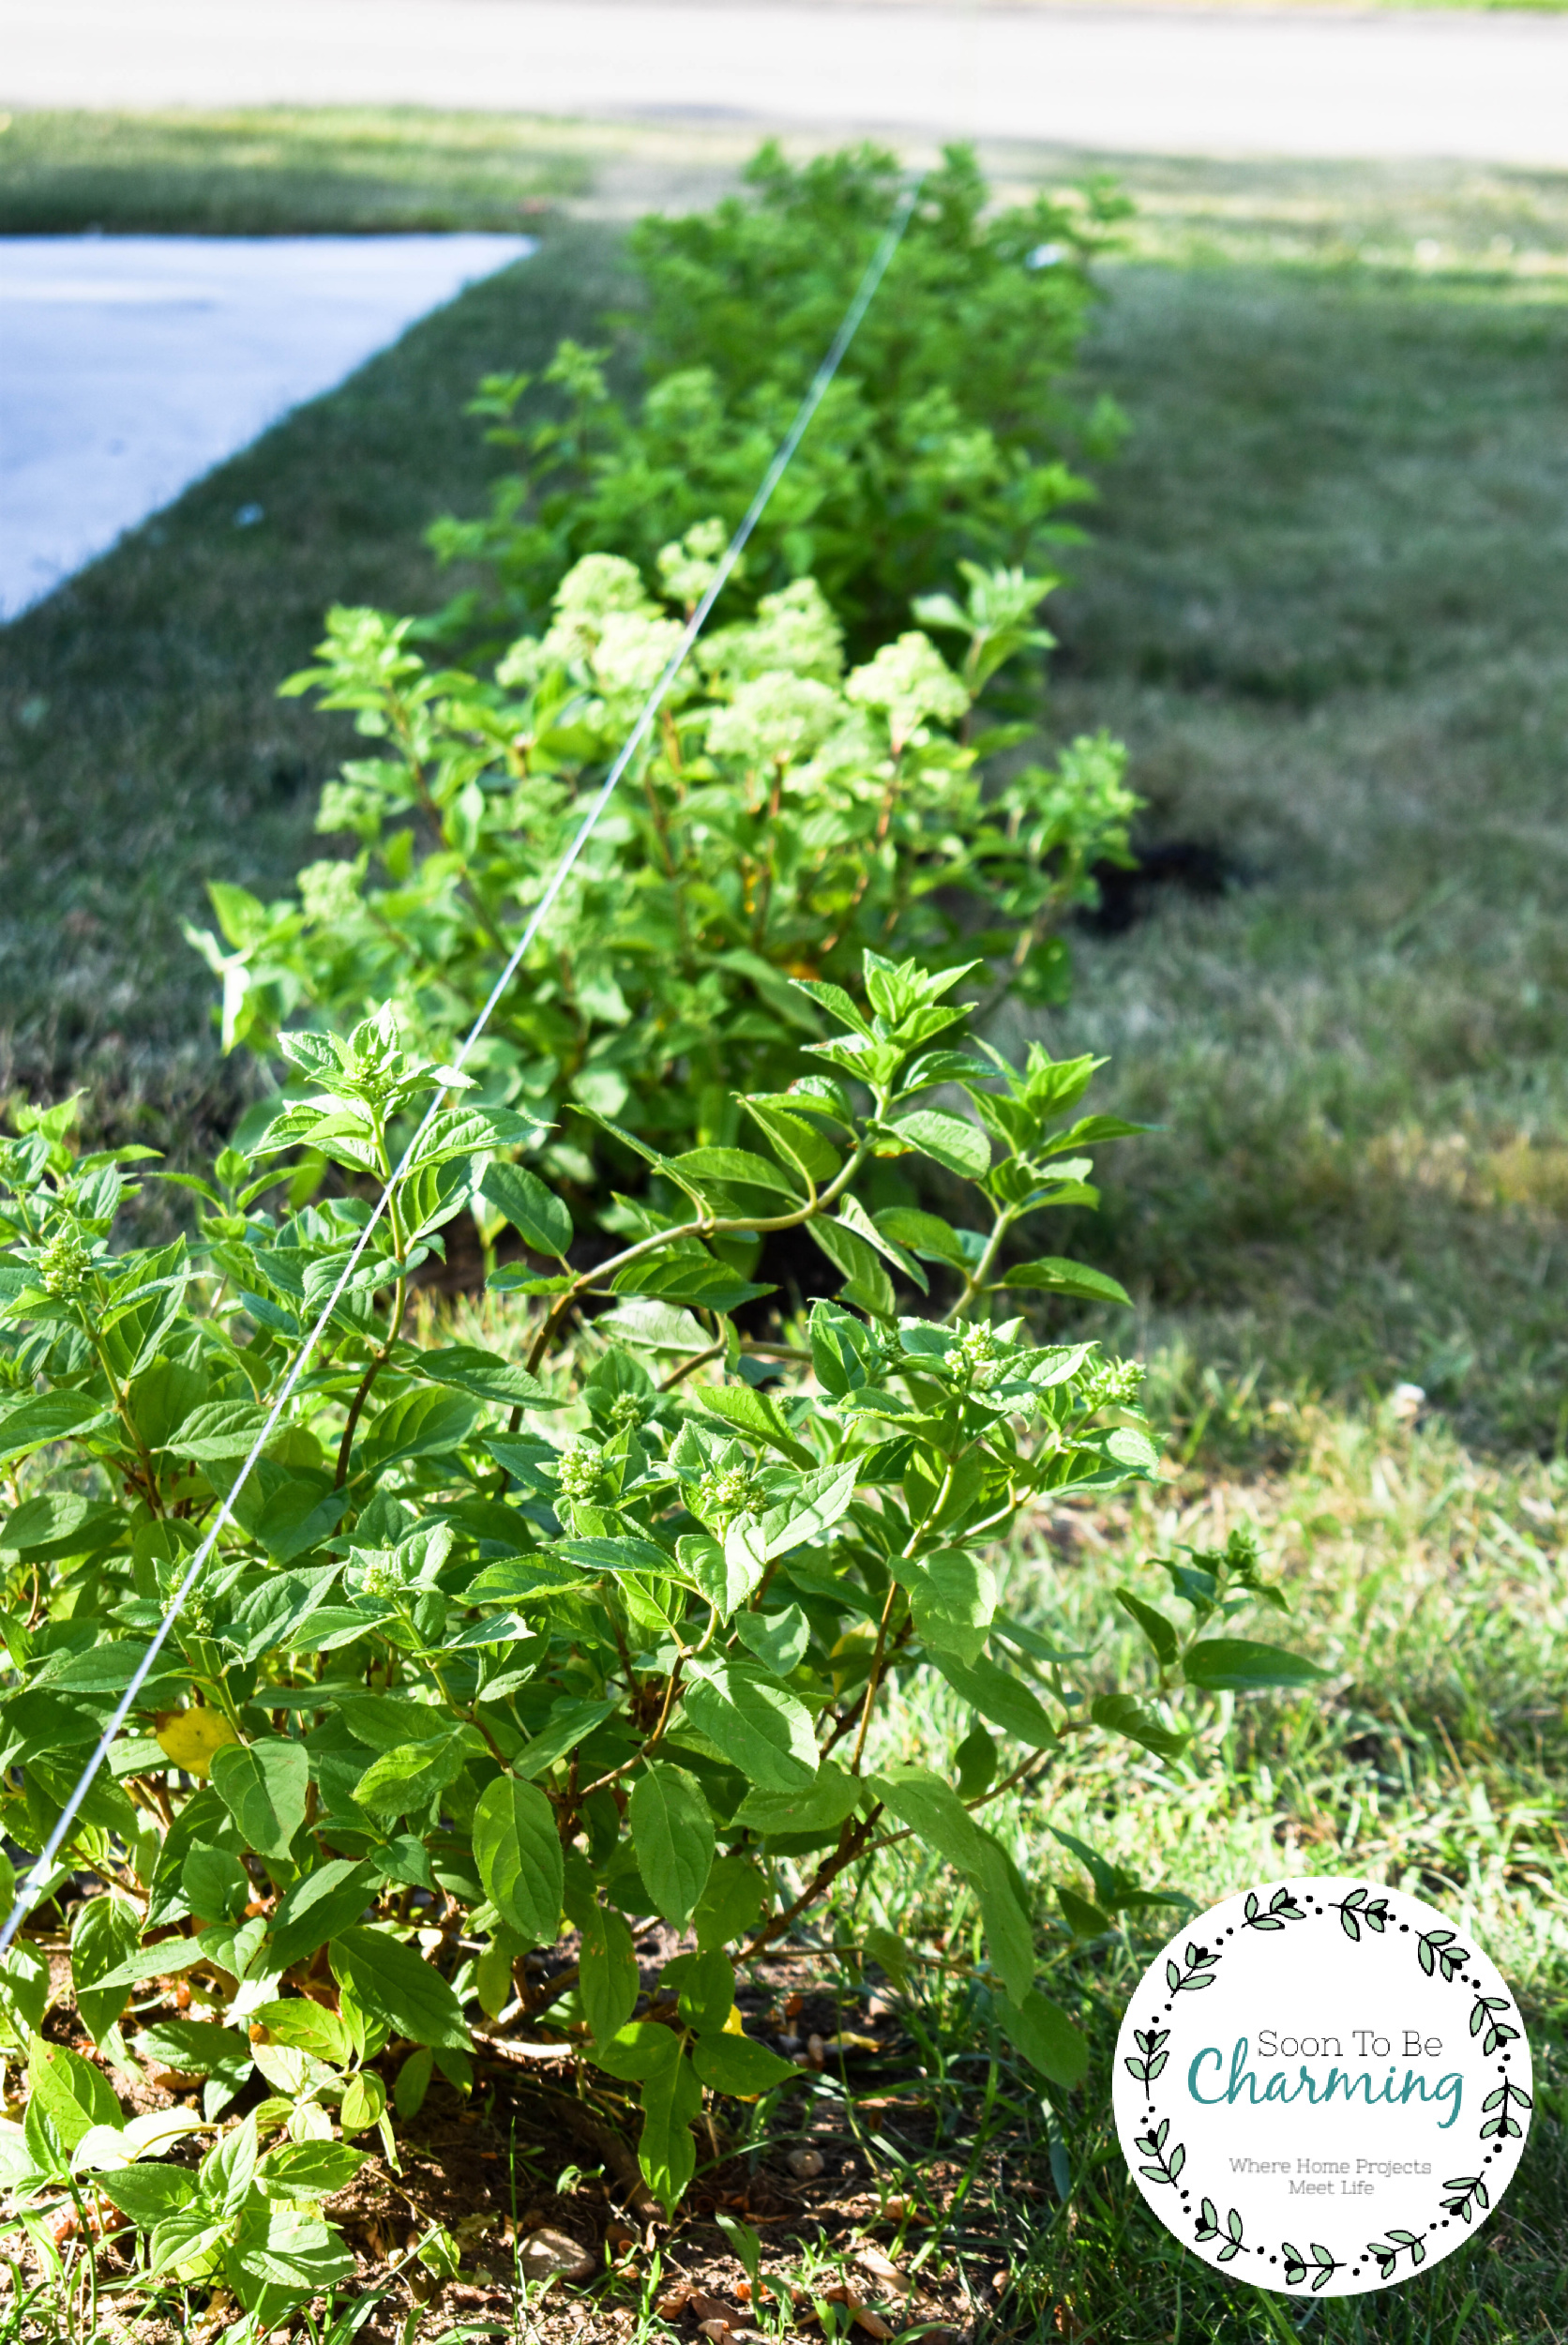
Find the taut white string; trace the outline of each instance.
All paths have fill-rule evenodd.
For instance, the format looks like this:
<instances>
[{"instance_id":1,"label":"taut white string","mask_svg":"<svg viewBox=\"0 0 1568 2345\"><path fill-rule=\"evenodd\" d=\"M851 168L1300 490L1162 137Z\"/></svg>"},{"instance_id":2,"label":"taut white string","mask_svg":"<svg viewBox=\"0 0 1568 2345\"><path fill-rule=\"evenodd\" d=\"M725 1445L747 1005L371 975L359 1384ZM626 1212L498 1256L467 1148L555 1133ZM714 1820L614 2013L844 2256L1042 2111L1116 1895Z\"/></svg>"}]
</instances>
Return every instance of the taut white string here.
<instances>
[{"instance_id":1,"label":"taut white string","mask_svg":"<svg viewBox=\"0 0 1568 2345\"><path fill-rule=\"evenodd\" d=\"M901 240L919 193L918 178L905 191L782 441L666 667L653 688L451 1065L460 1072L552 907L685 662L829 387ZM109 1754L231 1515L234 1502L270 1439L393 1194L403 1178L445 1095L438 1091L385 1184L303 1347L275 1398L232 1487L227 1493L46 1843L28 1870L0 1935L0 1955L8 1948L34 1896L46 1878L98 1773Z\"/></svg>"}]
</instances>

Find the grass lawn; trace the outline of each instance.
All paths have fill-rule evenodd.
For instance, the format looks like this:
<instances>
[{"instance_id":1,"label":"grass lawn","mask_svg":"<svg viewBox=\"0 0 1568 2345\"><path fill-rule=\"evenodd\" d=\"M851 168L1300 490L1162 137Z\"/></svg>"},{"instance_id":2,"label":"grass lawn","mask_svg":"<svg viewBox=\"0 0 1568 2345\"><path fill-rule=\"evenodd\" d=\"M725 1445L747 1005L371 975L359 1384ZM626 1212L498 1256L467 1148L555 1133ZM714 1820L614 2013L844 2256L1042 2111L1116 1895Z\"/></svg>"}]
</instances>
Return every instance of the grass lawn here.
<instances>
[{"instance_id":1,"label":"grass lawn","mask_svg":"<svg viewBox=\"0 0 1568 2345\"><path fill-rule=\"evenodd\" d=\"M0 138L0 233L12 234L87 232L253 234L467 230L512 231L554 199L585 193L593 168L582 134L565 124L555 129L482 114L436 115L410 110L272 110L229 113L20 113L10 117Z\"/></svg>"},{"instance_id":2,"label":"grass lawn","mask_svg":"<svg viewBox=\"0 0 1568 2345\"><path fill-rule=\"evenodd\" d=\"M1124 932L1077 936L1078 999L1046 1026L1053 1044L1107 1051L1117 1105L1162 1127L1106 1157L1107 1211L1074 1238L1127 1279L1172 1454L1171 1479L1136 1505L1063 1510L1014 1563L1014 1598L1063 1643L1097 1642L1106 1685L1141 1686L1146 1664L1106 1623L1116 1583L1156 1593L1146 1559L1251 1520L1329 1683L1316 1698L1226 1700L1178 1767L1093 1756L1056 1785L1048 1820L1198 1903L1283 1868L1364 1869L1436 1899L1486 1944L1526 2001L1541 2087L1532 2146L1501 2214L1455 2257L1391 2293L1343 2303L1269 2298L1196 2265L1145 2216L1108 2126L1109 2052L1127 1988L1164 1928L1074 1941L1049 1886L1090 1887L1033 1807L1007 1823L1038 1901L1047 1988L1080 2010L1096 2048L1090 2085L1053 2111L998 2052L967 1990L920 1988L897 2055L820 2086L804 2118L827 2162L767 2244L765 2265L824 2284L867 2230L973 2336L1155 2345L1289 2337L1433 2345L1561 2337L1568 2249L1568 1848L1563 1838L1568 1255L1568 649L1567 187L1522 174L1142 164L1125 172L1145 207L1085 362L1136 420L1062 607L1052 726L1119 728L1132 744L1150 843L1192 841L1223 858L1229 885L1213 900L1155 886ZM559 211L535 261L472 293L205 482L5 635L0 978L11 1083L96 1086L112 1127L186 1143L220 1125L240 1078L213 1056L205 974L179 939L209 875L273 891L316 849L309 821L343 736L274 694L334 598L428 608L445 592L417 534L434 513L476 506L490 460L460 403L484 369L528 364L618 294L613 231ZM598 2206L593 2176L560 2179L539 2108L492 2083L468 2136L437 2095L432 2124L504 2161L516 2111L539 2205ZM651 2257L632 2249L584 2321L548 2302L522 2336L666 2337ZM885 1917L940 1957L963 1947L969 1916L907 1845L875 1884ZM518 155L463 203L520 201L558 150L511 126ZM886 1732L939 1755L965 1724L925 1687ZM700 2215L665 2258L731 2288L739 2268ZM406 203L481 170L447 124ZM657 154L628 138L596 162L595 204L614 169L657 198ZM144 190L105 225L140 225L169 153L148 130ZM361 194L336 162L318 225ZM215 165L195 224L234 217ZM1009 150L994 158L1004 180L1060 165ZM411 2190L447 2155L415 2133Z\"/></svg>"}]
</instances>

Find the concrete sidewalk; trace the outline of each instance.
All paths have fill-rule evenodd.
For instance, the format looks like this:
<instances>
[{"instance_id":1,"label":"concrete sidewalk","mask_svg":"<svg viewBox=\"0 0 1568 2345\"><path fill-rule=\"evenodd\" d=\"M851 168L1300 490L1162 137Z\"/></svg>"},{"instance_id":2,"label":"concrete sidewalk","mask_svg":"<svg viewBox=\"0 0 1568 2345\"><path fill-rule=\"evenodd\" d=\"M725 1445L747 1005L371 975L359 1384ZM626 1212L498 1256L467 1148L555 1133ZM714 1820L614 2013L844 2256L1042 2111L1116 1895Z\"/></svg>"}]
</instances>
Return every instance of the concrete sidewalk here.
<instances>
[{"instance_id":1,"label":"concrete sidewalk","mask_svg":"<svg viewBox=\"0 0 1568 2345\"><path fill-rule=\"evenodd\" d=\"M1113 154L1468 159L1568 169L1568 20L1504 14L1350 14L988 6L982 0L900 6L850 0L0 0L0 104L113 107L374 103L709 120L1018 138Z\"/></svg>"},{"instance_id":2,"label":"concrete sidewalk","mask_svg":"<svg viewBox=\"0 0 1568 2345\"><path fill-rule=\"evenodd\" d=\"M531 238L474 234L307 238L49 237L0 239L0 618L10 618L302 401L324 391L465 284L533 251Z\"/></svg>"}]
</instances>

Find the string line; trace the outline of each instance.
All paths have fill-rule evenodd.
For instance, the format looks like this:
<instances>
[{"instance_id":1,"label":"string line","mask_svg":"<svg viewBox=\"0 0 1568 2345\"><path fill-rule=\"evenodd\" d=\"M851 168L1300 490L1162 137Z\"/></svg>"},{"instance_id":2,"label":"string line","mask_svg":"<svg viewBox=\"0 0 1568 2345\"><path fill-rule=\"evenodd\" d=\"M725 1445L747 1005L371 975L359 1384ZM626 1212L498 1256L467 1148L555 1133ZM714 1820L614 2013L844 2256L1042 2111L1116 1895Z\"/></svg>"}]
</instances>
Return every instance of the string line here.
<instances>
[{"instance_id":1,"label":"string line","mask_svg":"<svg viewBox=\"0 0 1568 2345\"><path fill-rule=\"evenodd\" d=\"M691 650L830 386L904 234L922 184L918 178L906 189L786 433L662 673L642 704L641 712L450 1066L460 1072L552 908ZM274 1399L233 1483L49 1838L18 1889L14 1905L0 1933L0 1956L9 1947L39 1885L46 1881L67 1835L209 1559L239 1494L277 1427L373 1233L447 1095L438 1090L383 1189L305 1343Z\"/></svg>"}]
</instances>

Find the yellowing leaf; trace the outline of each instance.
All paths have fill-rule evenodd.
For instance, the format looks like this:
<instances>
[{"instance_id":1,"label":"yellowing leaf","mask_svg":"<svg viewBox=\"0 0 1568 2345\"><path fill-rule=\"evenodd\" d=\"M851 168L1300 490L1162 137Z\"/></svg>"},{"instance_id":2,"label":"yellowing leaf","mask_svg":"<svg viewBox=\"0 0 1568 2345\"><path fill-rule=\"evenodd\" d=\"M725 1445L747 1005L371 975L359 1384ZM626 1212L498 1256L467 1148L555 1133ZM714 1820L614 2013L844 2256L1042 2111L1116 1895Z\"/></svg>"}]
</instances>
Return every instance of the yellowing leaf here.
<instances>
[{"instance_id":1,"label":"yellowing leaf","mask_svg":"<svg viewBox=\"0 0 1568 2345\"><path fill-rule=\"evenodd\" d=\"M213 1757L219 1748L236 1744L239 1738L231 1725L217 1712L204 1707L157 1714L156 1732L158 1745L172 1763L202 1780L209 1777Z\"/></svg>"},{"instance_id":2,"label":"yellowing leaf","mask_svg":"<svg viewBox=\"0 0 1568 2345\"><path fill-rule=\"evenodd\" d=\"M723 2033L730 2035L744 2035L744 2017L738 2005L732 2005L729 2017L724 2024Z\"/></svg>"}]
</instances>

